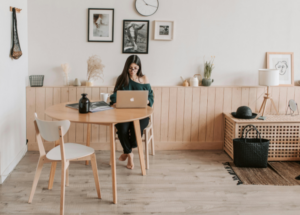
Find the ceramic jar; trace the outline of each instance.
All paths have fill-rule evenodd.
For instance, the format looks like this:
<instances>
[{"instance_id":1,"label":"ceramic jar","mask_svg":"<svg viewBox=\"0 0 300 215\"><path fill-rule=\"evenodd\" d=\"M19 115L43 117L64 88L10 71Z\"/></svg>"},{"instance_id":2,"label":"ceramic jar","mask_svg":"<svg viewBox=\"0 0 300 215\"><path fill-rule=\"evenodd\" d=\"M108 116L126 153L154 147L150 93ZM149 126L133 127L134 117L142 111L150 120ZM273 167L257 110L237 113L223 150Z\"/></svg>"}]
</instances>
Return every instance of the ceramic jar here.
<instances>
[{"instance_id":1,"label":"ceramic jar","mask_svg":"<svg viewBox=\"0 0 300 215\"><path fill-rule=\"evenodd\" d=\"M74 82L74 86L81 86L81 83L78 79L77 77Z\"/></svg>"},{"instance_id":2,"label":"ceramic jar","mask_svg":"<svg viewBox=\"0 0 300 215\"><path fill-rule=\"evenodd\" d=\"M196 87L199 86L199 82L198 78L194 76L195 77L190 78L190 86Z\"/></svg>"},{"instance_id":3,"label":"ceramic jar","mask_svg":"<svg viewBox=\"0 0 300 215\"><path fill-rule=\"evenodd\" d=\"M82 97L79 101L79 113L87 113L89 112L90 102L88 98L87 99L87 94L82 94L81 93Z\"/></svg>"},{"instance_id":4,"label":"ceramic jar","mask_svg":"<svg viewBox=\"0 0 300 215\"><path fill-rule=\"evenodd\" d=\"M213 81L214 83L214 79L209 79L203 78L202 81L202 85L205 86L210 86L212 83Z\"/></svg>"},{"instance_id":5,"label":"ceramic jar","mask_svg":"<svg viewBox=\"0 0 300 215\"><path fill-rule=\"evenodd\" d=\"M87 81L86 84L86 86L93 86L93 82L91 81Z\"/></svg>"}]
</instances>

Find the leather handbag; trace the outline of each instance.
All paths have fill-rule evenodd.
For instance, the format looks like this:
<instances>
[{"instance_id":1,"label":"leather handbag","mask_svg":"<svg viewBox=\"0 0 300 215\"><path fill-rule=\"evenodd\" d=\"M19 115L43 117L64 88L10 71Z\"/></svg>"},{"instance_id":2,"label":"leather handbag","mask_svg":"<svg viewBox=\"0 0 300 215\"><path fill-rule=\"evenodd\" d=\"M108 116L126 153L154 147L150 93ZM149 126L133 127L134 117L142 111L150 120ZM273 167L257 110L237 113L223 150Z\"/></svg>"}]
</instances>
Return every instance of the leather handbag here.
<instances>
[{"instance_id":1,"label":"leather handbag","mask_svg":"<svg viewBox=\"0 0 300 215\"><path fill-rule=\"evenodd\" d=\"M233 139L234 161L235 166L240 167L241 167L267 168L268 157L269 145L270 141L266 139L262 139L260 133L254 125L248 125L246 126L245 126L242 132L242 137ZM248 134L250 130L256 130L257 134L256 138L247 138ZM244 133L246 129L246 128L250 127L250 129L248 129L244 139Z\"/></svg>"},{"instance_id":2,"label":"leather handbag","mask_svg":"<svg viewBox=\"0 0 300 215\"><path fill-rule=\"evenodd\" d=\"M19 40L18 36L17 23L16 13L15 8L12 9L13 15L13 45L11 51L11 56L13 59L17 59L21 57L22 55L22 53Z\"/></svg>"}]
</instances>

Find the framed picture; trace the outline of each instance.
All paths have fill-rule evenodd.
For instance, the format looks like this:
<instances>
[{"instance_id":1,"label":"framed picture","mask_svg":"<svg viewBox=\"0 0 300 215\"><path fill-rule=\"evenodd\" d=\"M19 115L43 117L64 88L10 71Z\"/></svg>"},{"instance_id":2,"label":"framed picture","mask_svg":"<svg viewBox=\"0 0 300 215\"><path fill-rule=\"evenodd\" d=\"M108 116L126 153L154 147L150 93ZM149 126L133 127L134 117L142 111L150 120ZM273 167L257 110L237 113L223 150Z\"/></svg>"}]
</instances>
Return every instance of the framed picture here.
<instances>
[{"instance_id":1,"label":"framed picture","mask_svg":"<svg viewBox=\"0 0 300 215\"><path fill-rule=\"evenodd\" d=\"M123 23L123 45L122 50L123 48L123 53L131 53L148 54L149 44L149 21L147 20L124 20Z\"/></svg>"},{"instance_id":2,"label":"framed picture","mask_svg":"<svg viewBox=\"0 0 300 215\"><path fill-rule=\"evenodd\" d=\"M90 8L88 10L88 42L113 42L114 38L114 9L91 8Z\"/></svg>"},{"instance_id":3,"label":"framed picture","mask_svg":"<svg viewBox=\"0 0 300 215\"><path fill-rule=\"evenodd\" d=\"M174 21L155 21L154 39L155 40L173 40L174 38Z\"/></svg>"},{"instance_id":4,"label":"framed picture","mask_svg":"<svg viewBox=\"0 0 300 215\"><path fill-rule=\"evenodd\" d=\"M290 52L267 52L267 68L270 69L278 69L280 76L279 74L280 79L279 82L280 86L294 86L294 53Z\"/></svg>"}]
</instances>

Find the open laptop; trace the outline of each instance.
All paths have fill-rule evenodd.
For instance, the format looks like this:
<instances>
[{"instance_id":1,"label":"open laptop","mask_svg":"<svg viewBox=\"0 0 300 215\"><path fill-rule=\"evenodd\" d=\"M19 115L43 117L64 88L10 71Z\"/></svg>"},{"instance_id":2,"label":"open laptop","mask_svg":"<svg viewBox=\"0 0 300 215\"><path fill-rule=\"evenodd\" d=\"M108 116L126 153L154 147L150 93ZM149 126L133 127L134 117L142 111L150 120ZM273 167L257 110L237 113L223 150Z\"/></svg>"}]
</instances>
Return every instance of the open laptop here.
<instances>
[{"instance_id":1,"label":"open laptop","mask_svg":"<svg viewBox=\"0 0 300 215\"><path fill-rule=\"evenodd\" d=\"M144 90L139 91L135 90L133 91L117 91L117 99L116 104L117 102L116 108L145 108L147 107L148 97L148 91L142 91Z\"/></svg>"}]
</instances>

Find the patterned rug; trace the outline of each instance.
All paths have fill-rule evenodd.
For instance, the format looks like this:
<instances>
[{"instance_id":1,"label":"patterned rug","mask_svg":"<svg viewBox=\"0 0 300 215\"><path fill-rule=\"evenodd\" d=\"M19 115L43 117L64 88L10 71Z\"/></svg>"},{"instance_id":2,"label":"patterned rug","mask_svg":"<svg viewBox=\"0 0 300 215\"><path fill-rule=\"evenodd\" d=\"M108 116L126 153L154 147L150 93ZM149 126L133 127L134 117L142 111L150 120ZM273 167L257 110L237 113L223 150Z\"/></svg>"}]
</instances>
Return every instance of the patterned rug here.
<instances>
[{"instance_id":1,"label":"patterned rug","mask_svg":"<svg viewBox=\"0 0 300 215\"><path fill-rule=\"evenodd\" d=\"M267 185L288 186L293 186L300 185L300 177L298 177L300 174L300 162L268 162L268 168L248 168L236 167L233 162L227 162L223 164L225 168L229 173L229 174L233 175L233 179L238 181L237 185L243 184L246 185Z\"/></svg>"}]
</instances>

